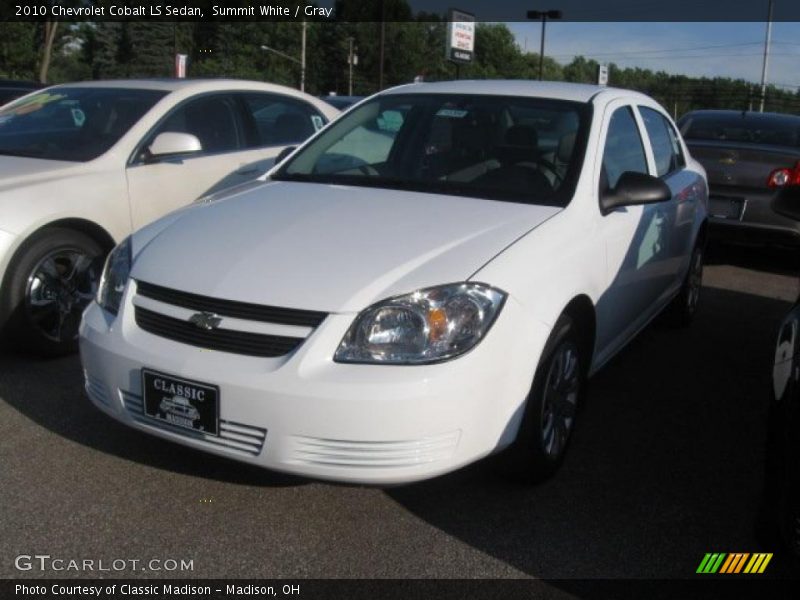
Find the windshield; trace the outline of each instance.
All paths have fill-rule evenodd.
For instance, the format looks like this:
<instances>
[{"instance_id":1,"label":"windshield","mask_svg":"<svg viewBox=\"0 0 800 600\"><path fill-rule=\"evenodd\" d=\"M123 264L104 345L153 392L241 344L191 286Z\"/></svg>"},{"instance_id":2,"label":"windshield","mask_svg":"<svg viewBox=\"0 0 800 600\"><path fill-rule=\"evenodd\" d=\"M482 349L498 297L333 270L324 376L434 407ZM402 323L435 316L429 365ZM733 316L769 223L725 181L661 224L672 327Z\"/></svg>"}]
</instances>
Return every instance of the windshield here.
<instances>
[{"instance_id":1,"label":"windshield","mask_svg":"<svg viewBox=\"0 0 800 600\"><path fill-rule=\"evenodd\" d=\"M54 88L19 100L0 110L0 155L20 156L69 161L89 161L109 150L166 92L153 90L107 88Z\"/></svg>"},{"instance_id":2,"label":"windshield","mask_svg":"<svg viewBox=\"0 0 800 600\"><path fill-rule=\"evenodd\" d=\"M569 202L582 164L590 115L589 104L533 98L471 95L409 94L378 97L357 108L337 121L284 165L272 178L280 180L305 181L400 189L542 204L564 205Z\"/></svg>"}]
</instances>

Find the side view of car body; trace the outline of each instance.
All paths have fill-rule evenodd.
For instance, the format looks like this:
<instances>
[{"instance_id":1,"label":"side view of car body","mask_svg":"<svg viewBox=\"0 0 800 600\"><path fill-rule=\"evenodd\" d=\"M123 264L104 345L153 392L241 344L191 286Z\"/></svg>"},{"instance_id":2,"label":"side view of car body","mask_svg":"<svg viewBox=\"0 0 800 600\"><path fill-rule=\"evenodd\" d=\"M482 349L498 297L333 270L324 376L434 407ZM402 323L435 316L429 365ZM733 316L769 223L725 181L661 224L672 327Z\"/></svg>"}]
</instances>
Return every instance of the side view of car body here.
<instances>
[{"instance_id":1,"label":"side view of car body","mask_svg":"<svg viewBox=\"0 0 800 600\"><path fill-rule=\"evenodd\" d=\"M777 189L793 179L800 181L800 116L774 113L761 113L727 110L697 110L684 115L679 122L679 126L693 155L706 169L710 191L709 218L712 236L722 240L740 243L779 243L794 246L800 245L800 224L771 210L770 205Z\"/></svg>"},{"instance_id":2,"label":"side view of car body","mask_svg":"<svg viewBox=\"0 0 800 600\"><path fill-rule=\"evenodd\" d=\"M781 323L778 331L773 369L773 382L769 413L765 486L765 508L786 546L800 565L800 298ZM786 186L778 192L773 203L773 209L782 216L800 222L800 182L796 185Z\"/></svg>"},{"instance_id":3,"label":"side view of car body","mask_svg":"<svg viewBox=\"0 0 800 600\"><path fill-rule=\"evenodd\" d=\"M83 315L80 346L89 397L99 409L129 426L198 449L269 468L320 478L382 485L431 478L507 448L508 464L524 478L536 480L553 474L565 455L587 379L666 308L676 323L688 323L696 310L702 273L707 191L703 168L691 157L667 113L650 97L629 91L592 86L521 81L458 81L400 86L373 96L342 116L271 171L263 184L176 212L135 233L110 254L97 297ZM155 376L161 389L188 385L186 397L204 395L202 429L169 427L147 416L161 392L151 382Z\"/></svg>"},{"instance_id":4,"label":"side view of car body","mask_svg":"<svg viewBox=\"0 0 800 600\"><path fill-rule=\"evenodd\" d=\"M339 113L316 98L282 86L235 80L127 80L83 82L56 86L31 93L0 109L0 327L5 326L6 339L46 354L57 354L76 350L79 315L93 295L105 254L130 232L205 195L255 179L268 171L281 149L304 140Z\"/></svg>"}]
</instances>

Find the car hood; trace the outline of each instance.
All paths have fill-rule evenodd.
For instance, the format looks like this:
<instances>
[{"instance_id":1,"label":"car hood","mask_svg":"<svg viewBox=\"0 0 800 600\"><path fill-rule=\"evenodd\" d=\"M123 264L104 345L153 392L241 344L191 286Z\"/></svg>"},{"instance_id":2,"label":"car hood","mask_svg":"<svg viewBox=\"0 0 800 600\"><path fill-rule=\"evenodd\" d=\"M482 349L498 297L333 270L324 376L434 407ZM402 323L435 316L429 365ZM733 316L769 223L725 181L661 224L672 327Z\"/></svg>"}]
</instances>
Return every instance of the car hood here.
<instances>
[{"instance_id":1,"label":"car hood","mask_svg":"<svg viewBox=\"0 0 800 600\"><path fill-rule=\"evenodd\" d=\"M40 159L24 157L4 156L0 154L0 191L16 188L35 183L40 183L52 179L72 175L84 163Z\"/></svg>"},{"instance_id":2,"label":"car hood","mask_svg":"<svg viewBox=\"0 0 800 600\"><path fill-rule=\"evenodd\" d=\"M357 311L382 298L429 286L465 280L515 240L558 212L559 208L460 197L361 187L270 181L261 186L214 202L195 205L146 228L134 240L134 279L207 296L254 303L331 312Z\"/></svg>"}]
</instances>

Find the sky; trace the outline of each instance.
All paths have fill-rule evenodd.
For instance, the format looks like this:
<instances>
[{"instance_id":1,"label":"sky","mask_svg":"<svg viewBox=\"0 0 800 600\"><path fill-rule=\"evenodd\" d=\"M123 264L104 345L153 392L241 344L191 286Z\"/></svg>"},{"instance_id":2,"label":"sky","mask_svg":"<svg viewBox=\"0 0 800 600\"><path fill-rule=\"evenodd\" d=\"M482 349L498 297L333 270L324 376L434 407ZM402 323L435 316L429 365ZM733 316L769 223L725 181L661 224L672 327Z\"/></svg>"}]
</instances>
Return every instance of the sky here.
<instances>
[{"instance_id":1,"label":"sky","mask_svg":"<svg viewBox=\"0 0 800 600\"><path fill-rule=\"evenodd\" d=\"M569 63L576 54L604 62L613 62L621 67L638 67L692 76L724 77L741 78L754 83L760 83L766 30L766 23L740 22L667 23L663 22L547 22L545 54L563 64ZM774 22L772 31L767 82L796 92L800 85L800 22ZM506 24L514 34L520 47L538 53L539 49L541 26L540 22L510 22Z\"/></svg>"}]
</instances>

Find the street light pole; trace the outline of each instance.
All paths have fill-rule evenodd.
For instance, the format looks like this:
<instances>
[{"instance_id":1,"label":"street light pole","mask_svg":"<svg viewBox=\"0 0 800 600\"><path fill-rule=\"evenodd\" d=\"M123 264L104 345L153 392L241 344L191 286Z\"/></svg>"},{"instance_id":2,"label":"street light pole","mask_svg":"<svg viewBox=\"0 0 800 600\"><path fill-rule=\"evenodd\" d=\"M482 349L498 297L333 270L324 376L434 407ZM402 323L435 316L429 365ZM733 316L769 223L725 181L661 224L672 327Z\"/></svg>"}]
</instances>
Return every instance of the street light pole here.
<instances>
[{"instance_id":1,"label":"street light pole","mask_svg":"<svg viewBox=\"0 0 800 600\"><path fill-rule=\"evenodd\" d=\"M305 29L303 32L303 40L301 59L298 59L275 49L265 45L261 45L260 48L265 51L270 52L295 63L300 65L301 75L300 90L304 92L305 82Z\"/></svg>"},{"instance_id":2,"label":"street light pole","mask_svg":"<svg viewBox=\"0 0 800 600\"><path fill-rule=\"evenodd\" d=\"M302 22L301 47L301 74L300 91L303 92L305 91L306 68L306 43L307 23L305 19Z\"/></svg>"},{"instance_id":3,"label":"street light pole","mask_svg":"<svg viewBox=\"0 0 800 600\"><path fill-rule=\"evenodd\" d=\"M539 81L543 80L543 63L545 48L545 41L546 23L547 19L560 19L563 13L559 10L551 10L543 11L531 10L527 12L527 19L541 19L541 37L539 63Z\"/></svg>"},{"instance_id":4,"label":"street light pole","mask_svg":"<svg viewBox=\"0 0 800 600\"><path fill-rule=\"evenodd\" d=\"M769 49L771 37L772 20L773 4L773 0L769 0L768 9L768 14L766 34L762 67L761 82L761 90L760 107L759 112L763 112L765 105L766 85L769 57Z\"/></svg>"}]
</instances>

